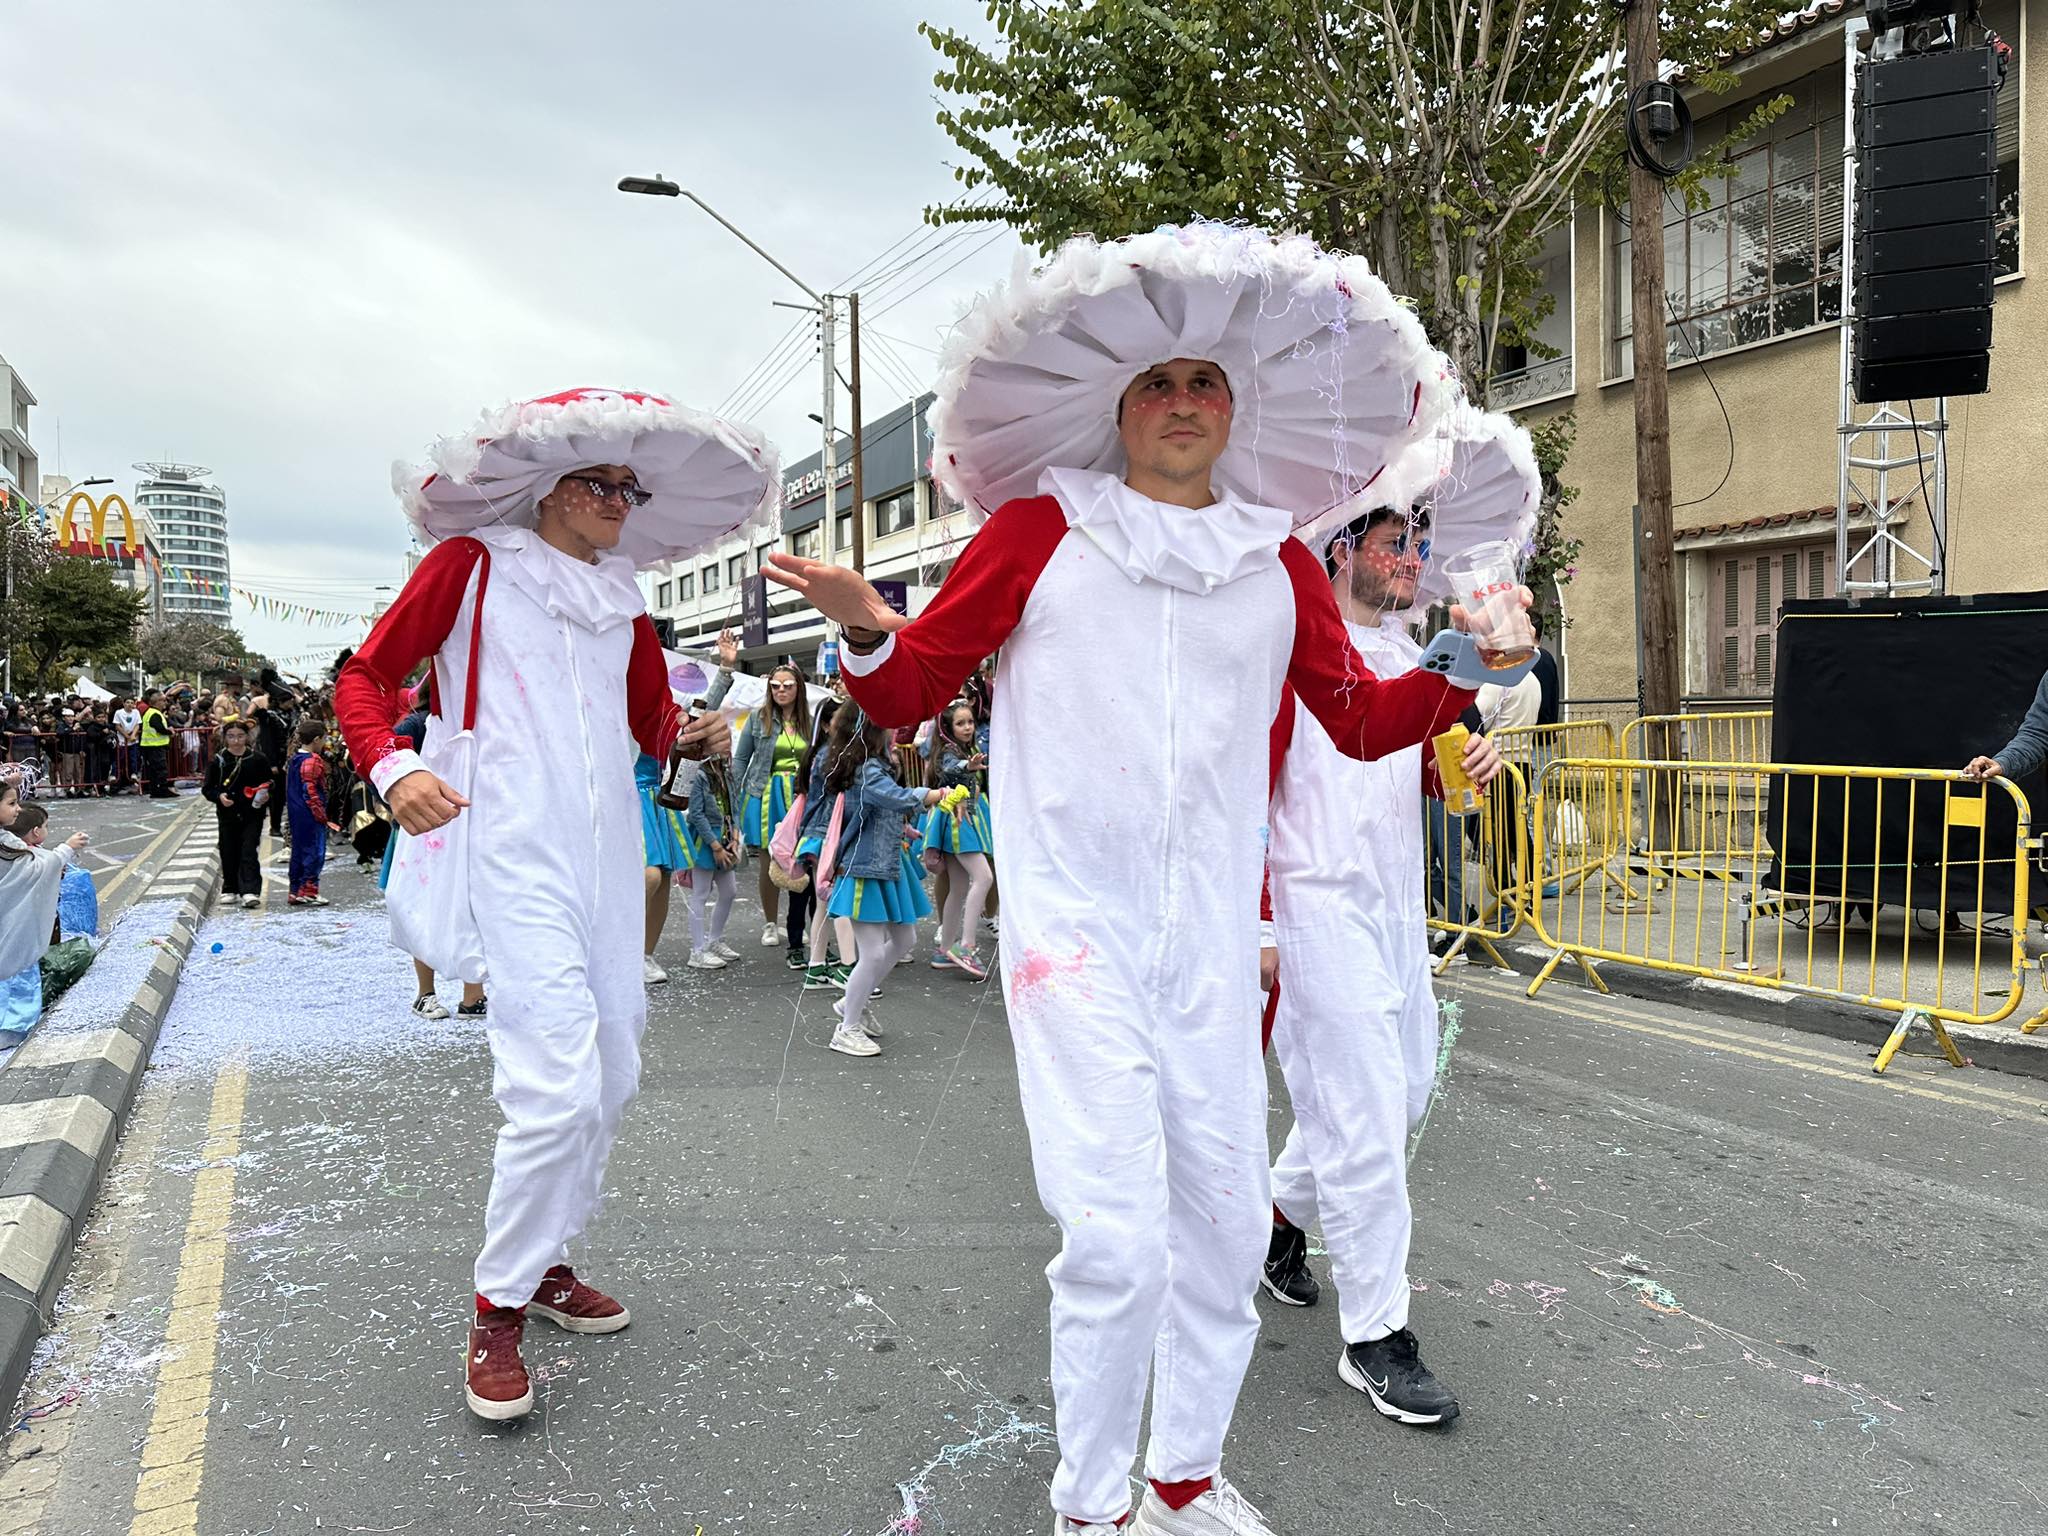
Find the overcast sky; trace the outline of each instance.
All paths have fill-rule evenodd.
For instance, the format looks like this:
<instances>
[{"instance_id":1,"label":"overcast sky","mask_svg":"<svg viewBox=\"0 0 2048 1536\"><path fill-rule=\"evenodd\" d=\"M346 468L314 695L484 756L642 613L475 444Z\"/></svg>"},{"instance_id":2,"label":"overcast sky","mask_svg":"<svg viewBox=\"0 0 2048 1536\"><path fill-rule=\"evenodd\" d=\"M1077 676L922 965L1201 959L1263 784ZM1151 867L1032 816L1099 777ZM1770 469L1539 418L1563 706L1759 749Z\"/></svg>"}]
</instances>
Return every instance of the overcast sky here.
<instances>
[{"instance_id":1,"label":"overcast sky","mask_svg":"<svg viewBox=\"0 0 2048 1536\"><path fill-rule=\"evenodd\" d=\"M0 230L0 350L41 400L30 427L46 473L111 476L131 491L135 460L166 458L208 465L228 495L235 580L326 607L366 608L376 583L398 581L408 536L389 486L390 462L468 424L485 405L582 384L654 388L714 408L766 357L797 316L770 303L802 295L687 201L621 196L620 175L661 173L692 188L818 290L833 287L918 229L924 205L954 196L956 151L935 124L934 51L916 29L920 18L986 31L977 0L819 0L434 3L322 0L296 4L17 0L0 17L0 47L17 87L0 94L0 144L9 196ZM1006 274L1018 242L980 226L864 301L867 415L901 403L888 365L927 381L937 338L968 297ZM793 460L817 449L818 365L809 359L779 394L745 412ZM354 638L256 617L238 600L235 618L254 647L284 657Z\"/></svg>"}]
</instances>

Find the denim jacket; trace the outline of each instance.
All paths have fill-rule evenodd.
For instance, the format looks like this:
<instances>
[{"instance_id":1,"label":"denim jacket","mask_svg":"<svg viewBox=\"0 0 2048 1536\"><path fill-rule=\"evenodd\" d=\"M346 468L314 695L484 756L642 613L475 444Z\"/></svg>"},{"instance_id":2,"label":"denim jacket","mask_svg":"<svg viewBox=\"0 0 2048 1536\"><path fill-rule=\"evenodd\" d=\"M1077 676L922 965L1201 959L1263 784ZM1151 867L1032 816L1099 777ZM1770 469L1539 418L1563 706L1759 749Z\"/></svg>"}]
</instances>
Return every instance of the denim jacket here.
<instances>
[{"instance_id":1,"label":"denim jacket","mask_svg":"<svg viewBox=\"0 0 2048 1536\"><path fill-rule=\"evenodd\" d=\"M879 762L871 760L862 765L853 788L847 792L836 871L838 875L874 879L893 879L900 874L904 831L910 815L924 804L925 791L901 786Z\"/></svg>"},{"instance_id":2,"label":"denim jacket","mask_svg":"<svg viewBox=\"0 0 2048 1536\"><path fill-rule=\"evenodd\" d=\"M708 849L726 839L728 831L726 816L700 764L685 763L684 774L679 786L688 797L688 807L685 813L685 822L690 833Z\"/></svg>"},{"instance_id":3,"label":"denim jacket","mask_svg":"<svg viewBox=\"0 0 2048 1536\"><path fill-rule=\"evenodd\" d=\"M979 791L981 770L968 767L968 754L964 753L956 742L948 741L938 747L939 756L938 787L949 789L963 785Z\"/></svg>"},{"instance_id":4,"label":"denim jacket","mask_svg":"<svg viewBox=\"0 0 2048 1536\"><path fill-rule=\"evenodd\" d=\"M733 764L734 807L740 807L765 794L772 771L775 739L769 724L773 709L767 703L751 712L735 746ZM732 686L733 674L723 668L705 696L707 707L715 709L720 706Z\"/></svg>"},{"instance_id":5,"label":"denim jacket","mask_svg":"<svg viewBox=\"0 0 2048 1536\"><path fill-rule=\"evenodd\" d=\"M821 839L829 823L833 797L824 785L829 764L829 753L821 749L814 758L808 783L803 789L806 796L805 815L799 830L799 841L814 835Z\"/></svg>"}]
</instances>

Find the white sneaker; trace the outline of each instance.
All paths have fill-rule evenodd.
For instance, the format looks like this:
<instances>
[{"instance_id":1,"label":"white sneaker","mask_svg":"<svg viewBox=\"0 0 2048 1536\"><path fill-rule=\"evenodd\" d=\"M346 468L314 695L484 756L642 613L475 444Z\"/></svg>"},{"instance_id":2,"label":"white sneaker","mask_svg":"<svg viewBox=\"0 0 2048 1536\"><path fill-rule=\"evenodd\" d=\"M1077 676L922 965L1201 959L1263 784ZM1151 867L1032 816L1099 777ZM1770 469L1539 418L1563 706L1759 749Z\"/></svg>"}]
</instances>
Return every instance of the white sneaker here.
<instances>
[{"instance_id":1,"label":"white sneaker","mask_svg":"<svg viewBox=\"0 0 2048 1536\"><path fill-rule=\"evenodd\" d=\"M727 962L708 949L693 952L687 962L689 968L701 970L713 970L725 968Z\"/></svg>"},{"instance_id":2,"label":"white sneaker","mask_svg":"<svg viewBox=\"0 0 2048 1536\"><path fill-rule=\"evenodd\" d=\"M708 946L709 952L721 960L728 962L738 961L742 958L741 953L736 949L722 940Z\"/></svg>"},{"instance_id":3,"label":"white sneaker","mask_svg":"<svg viewBox=\"0 0 2048 1536\"><path fill-rule=\"evenodd\" d=\"M842 1026L835 1031L829 1043L830 1050L857 1057L871 1057L879 1055L881 1048L865 1034L856 1030L849 1030Z\"/></svg>"},{"instance_id":4,"label":"white sneaker","mask_svg":"<svg viewBox=\"0 0 2048 1536\"><path fill-rule=\"evenodd\" d=\"M436 995L430 993L417 998L412 1007L412 1013L426 1019L440 1021L450 1018L449 1011Z\"/></svg>"},{"instance_id":5,"label":"white sneaker","mask_svg":"<svg viewBox=\"0 0 2048 1536\"><path fill-rule=\"evenodd\" d=\"M764 926L761 941L762 947L775 947L783 942L783 936L778 924L770 923Z\"/></svg>"},{"instance_id":6,"label":"white sneaker","mask_svg":"<svg viewBox=\"0 0 2048 1536\"><path fill-rule=\"evenodd\" d=\"M666 983L670 979L668 973L649 955L643 955L643 984L648 985Z\"/></svg>"},{"instance_id":7,"label":"white sneaker","mask_svg":"<svg viewBox=\"0 0 2048 1536\"><path fill-rule=\"evenodd\" d=\"M261 905L261 897L254 895L243 895L240 904L243 910L258 910Z\"/></svg>"},{"instance_id":8,"label":"white sneaker","mask_svg":"<svg viewBox=\"0 0 2048 1536\"><path fill-rule=\"evenodd\" d=\"M1170 1509L1149 1484L1134 1524L1129 1528L1130 1536L1276 1536L1258 1510L1218 1473L1212 1488L1178 1511Z\"/></svg>"},{"instance_id":9,"label":"white sneaker","mask_svg":"<svg viewBox=\"0 0 2048 1536\"><path fill-rule=\"evenodd\" d=\"M881 1040L885 1034L880 1027L872 1022L871 1016L864 1013L859 1029L871 1040ZM832 1010L843 1022L844 1016L845 1001L843 997L832 1003Z\"/></svg>"}]
</instances>

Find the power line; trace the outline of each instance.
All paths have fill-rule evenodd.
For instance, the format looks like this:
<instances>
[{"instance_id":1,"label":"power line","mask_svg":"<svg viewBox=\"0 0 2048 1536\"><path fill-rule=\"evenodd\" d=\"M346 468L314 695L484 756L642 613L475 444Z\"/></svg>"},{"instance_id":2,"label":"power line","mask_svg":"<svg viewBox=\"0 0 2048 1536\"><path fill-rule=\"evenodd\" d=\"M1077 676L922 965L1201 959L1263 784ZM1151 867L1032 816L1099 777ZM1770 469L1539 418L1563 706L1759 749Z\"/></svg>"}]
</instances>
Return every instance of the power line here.
<instances>
[{"instance_id":1,"label":"power line","mask_svg":"<svg viewBox=\"0 0 2048 1536\"><path fill-rule=\"evenodd\" d=\"M888 313L977 255L985 251L1011 233L1006 226L946 267L926 277L914 287L894 298L875 312L877 318Z\"/></svg>"}]
</instances>

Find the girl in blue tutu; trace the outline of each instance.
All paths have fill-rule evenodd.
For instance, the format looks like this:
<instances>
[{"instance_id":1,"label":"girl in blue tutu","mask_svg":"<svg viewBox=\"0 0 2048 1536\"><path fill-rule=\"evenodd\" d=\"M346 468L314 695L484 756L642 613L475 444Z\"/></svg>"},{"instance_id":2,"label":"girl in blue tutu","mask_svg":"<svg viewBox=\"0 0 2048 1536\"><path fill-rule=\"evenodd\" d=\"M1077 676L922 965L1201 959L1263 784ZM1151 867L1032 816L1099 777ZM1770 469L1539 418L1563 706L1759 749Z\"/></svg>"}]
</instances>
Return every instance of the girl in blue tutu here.
<instances>
[{"instance_id":1,"label":"girl in blue tutu","mask_svg":"<svg viewBox=\"0 0 2048 1536\"><path fill-rule=\"evenodd\" d=\"M740 958L739 952L724 942L724 934L737 892L736 868L741 856L739 836L730 816L731 786L723 760L689 765L694 771L687 789L689 805L683 819L690 885L689 910L693 949L688 964L693 969L718 969Z\"/></svg>"},{"instance_id":2,"label":"girl in blue tutu","mask_svg":"<svg viewBox=\"0 0 2048 1536\"><path fill-rule=\"evenodd\" d=\"M642 820L645 868L645 918L643 981L650 986L668 982L668 974L653 957L670 911L673 877L678 870L691 868L682 813L660 803L657 796L662 780L662 764L655 758L642 752L637 758L634 769Z\"/></svg>"},{"instance_id":3,"label":"girl in blue tutu","mask_svg":"<svg viewBox=\"0 0 2048 1536\"><path fill-rule=\"evenodd\" d=\"M943 792L965 787L970 797L957 813L937 806L928 813L923 827L924 861L934 874L946 872L947 889L931 966L935 969L957 968L979 982L988 975L974 945L994 877L991 862L993 844L985 786L986 756L977 743L977 716L972 704L959 700L942 711L935 722L924 784Z\"/></svg>"},{"instance_id":4,"label":"girl in blue tutu","mask_svg":"<svg viewBox=\"0 0 2048 1536\"><path fill-rule=\"evenodd\" d=\"M868 1001L884 975L915 947L915 924L930 913L918 865L910 850L913 813L938 805L941 790L907 788L896 779L890 733L858 714L850 722L847 742L835 753L825 776L825 792L845 795L841 834L826 915L852 920L858 955L841 1000L833 1006L841 1021L830 1042L831 1049L853 1056L877 1056L879 1030L864 1021ZM847 703L842 716L857 709Z\"/></svg>"},{"instance_id":5,"label":"girl in blue tutu","mask_svg":"<svg viewBox=\"0 0 2048 1536\"><path fill-rule=\"evenodd\" d=\"M831 917L819 908L816 873L835 796L826 786L827 774L836 755L851 738L856 712L829 698L821 706L813 732L813 744L800 764L798 781L805 791L806 809L795 853L795 869L810 877L810 884L803 893L791 893L791 934L799 932L798 912L809 918L808 958L797 946L788 951L790 968L804 971L803 990L844 990L857 952L852 921L845 917ZM831 961L830 946L836 938L839 962Z\"/></svg>"}]
</instances>

